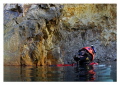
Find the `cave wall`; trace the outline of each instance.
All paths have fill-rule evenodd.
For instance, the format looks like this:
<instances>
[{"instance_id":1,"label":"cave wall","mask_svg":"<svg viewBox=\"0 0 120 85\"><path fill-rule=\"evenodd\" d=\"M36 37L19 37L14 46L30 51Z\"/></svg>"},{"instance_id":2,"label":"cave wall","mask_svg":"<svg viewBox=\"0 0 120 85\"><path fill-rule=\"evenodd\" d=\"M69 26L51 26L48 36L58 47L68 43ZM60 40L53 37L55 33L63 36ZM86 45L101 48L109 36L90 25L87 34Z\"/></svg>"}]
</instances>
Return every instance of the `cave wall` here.
<instances>
[{"instance_id":1,"label":"cave wall","mask_svg":"<svg viewBox=\"0 0 120 85\"><path fill-rule=\"evenodd\" d=\"M102 61L105 61L109 59L116 59L117 55L116 50L116 41L117 30L116 26L117 20L116 22L117 16L117 5L115 4L4 4L4 36L4 65L51 65L61 63L66 63L73 62L73 57L81 47L87 46L94 45L97 52L96 55L96 60L98 59Z\"/></svg>"}]
</instances>

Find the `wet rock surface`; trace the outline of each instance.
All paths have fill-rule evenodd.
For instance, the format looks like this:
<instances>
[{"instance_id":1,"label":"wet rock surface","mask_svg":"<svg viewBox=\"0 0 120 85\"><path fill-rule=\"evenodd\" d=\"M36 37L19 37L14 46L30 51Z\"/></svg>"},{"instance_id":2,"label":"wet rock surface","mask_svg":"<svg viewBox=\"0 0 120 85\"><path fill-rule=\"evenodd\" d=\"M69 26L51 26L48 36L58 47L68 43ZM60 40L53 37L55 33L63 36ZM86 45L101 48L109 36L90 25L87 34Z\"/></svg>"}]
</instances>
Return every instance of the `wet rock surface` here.
<instances>
[{"instance_id":1,"label":"wet rock surface","mask_svg":"<svg viewBox=\"0 0 120 85\"><path fill-rule=\"evenodd\" d=\"M117 8L116 4L4 4L4 65L51 65L61 63L69 63L73 62L73 57L80 48L87 46L94 45L95 47L96 53L97 51L95 61L99 62L103 62L111 60L114 61L118 60L117 59L116 46L116 37L117 33L116 26L117 21L116 20L117 15L116 14Z\"/></svg>"}]
</instances>

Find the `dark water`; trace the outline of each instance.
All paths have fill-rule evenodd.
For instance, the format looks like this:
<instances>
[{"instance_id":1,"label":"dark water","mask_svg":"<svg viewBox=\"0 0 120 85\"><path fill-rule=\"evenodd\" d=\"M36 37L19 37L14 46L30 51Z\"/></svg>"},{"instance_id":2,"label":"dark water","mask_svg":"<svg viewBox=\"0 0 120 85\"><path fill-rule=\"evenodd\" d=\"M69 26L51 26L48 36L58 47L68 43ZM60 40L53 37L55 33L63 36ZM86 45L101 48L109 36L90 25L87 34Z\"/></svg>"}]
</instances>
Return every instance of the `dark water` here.
<instances>
[{"instance_id":1,"label":"dark water","mask_svg":"<svg viewBox=\"0 0 120 85\"><path fill-rule=\"evenodd\" d=\"M103 82L115 82L117 81L117 77L116 62L111 62L113 63L101 64L93 66L84 66L77 68L79 67L73 66L66 66L62 67L50 66L38 66L40 67L30 66L23 67L17 66L4 66L4 79L5 83L7 81L37 81L41 82L46 81L63 81L61 82L66 81L70 81L75 82L73 81L81 82L79 81L98 82L96 81Z\"/></svg>"}]
</instances>

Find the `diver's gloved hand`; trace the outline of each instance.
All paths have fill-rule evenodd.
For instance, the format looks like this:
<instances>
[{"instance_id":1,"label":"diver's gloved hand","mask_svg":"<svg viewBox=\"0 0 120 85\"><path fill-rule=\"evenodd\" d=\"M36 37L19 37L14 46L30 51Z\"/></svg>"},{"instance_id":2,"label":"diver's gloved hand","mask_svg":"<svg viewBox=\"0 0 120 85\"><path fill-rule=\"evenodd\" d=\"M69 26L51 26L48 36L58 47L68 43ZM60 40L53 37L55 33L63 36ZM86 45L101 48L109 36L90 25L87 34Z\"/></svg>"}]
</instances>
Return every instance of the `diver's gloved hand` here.
<instances>
[{"instance_id":1,"label":"diver's gloved hand","mask_svg":"<svg viewBox=\"0 0 120 85\"><path fill-rule=\"evenodd\" d=\"M79 61L81 59L75 55L74 58L75 61Z\"/></svg>"}]
</instances>

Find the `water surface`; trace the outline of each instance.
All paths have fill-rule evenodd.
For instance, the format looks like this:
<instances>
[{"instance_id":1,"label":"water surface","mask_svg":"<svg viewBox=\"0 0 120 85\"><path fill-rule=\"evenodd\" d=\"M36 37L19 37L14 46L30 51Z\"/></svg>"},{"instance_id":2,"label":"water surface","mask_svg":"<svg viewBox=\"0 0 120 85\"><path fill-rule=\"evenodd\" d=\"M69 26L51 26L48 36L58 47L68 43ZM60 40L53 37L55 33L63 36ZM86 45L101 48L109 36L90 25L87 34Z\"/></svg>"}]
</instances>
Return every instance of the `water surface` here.
<instances>
[{"instance_id":1,"label":"water surface","mask_svg":"<svg viewBox=\"0 0 120 85\"><path fill-rule=\"evenodd\" d=\"M79 67L73 66L64 66L60 67L54 66L37 66L39 67L31 66L27 66L23 67L19 66L4 66L4 79L5 83L7 81L13 81L11 82L20 81L36 81L40 82L47 81L56 81L54 82L61 81L70 81L74 82L75 81L79 82L82 81L95 82L99 81L100 82L115 82L117 81L116 77L117 78L116 66L116 62L111 62L113 63L101 64L93 66L82 66L78 68Z\"/></svg>"}]
</instances>

